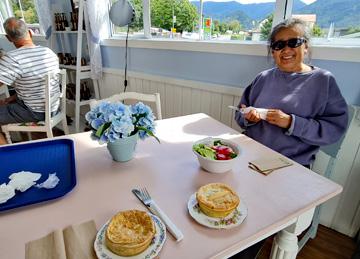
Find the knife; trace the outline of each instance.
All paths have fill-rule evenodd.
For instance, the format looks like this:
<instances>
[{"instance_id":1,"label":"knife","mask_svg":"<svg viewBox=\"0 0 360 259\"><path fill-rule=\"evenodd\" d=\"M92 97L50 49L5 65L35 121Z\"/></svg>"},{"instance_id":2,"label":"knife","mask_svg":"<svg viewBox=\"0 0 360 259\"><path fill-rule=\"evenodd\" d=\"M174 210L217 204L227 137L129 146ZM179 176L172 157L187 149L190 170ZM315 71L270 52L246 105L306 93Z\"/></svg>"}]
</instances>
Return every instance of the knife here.
<instances>
[{"instance_id":1,"label":"knife","mask_svg":"<svg viewBox=\"0 0 360 259\"><path fill-rule=\"evenodd\" d=\"M157 216L163 221L166 226L167 230L174 236L177 242L181 241L184 237L182 233L170 219L159 207L155 202L155 201L151 199L146 202L144 200L139 190L137 189L132 189L133 194L147 207L149 211Z\"/></svg>"}]
</instances>

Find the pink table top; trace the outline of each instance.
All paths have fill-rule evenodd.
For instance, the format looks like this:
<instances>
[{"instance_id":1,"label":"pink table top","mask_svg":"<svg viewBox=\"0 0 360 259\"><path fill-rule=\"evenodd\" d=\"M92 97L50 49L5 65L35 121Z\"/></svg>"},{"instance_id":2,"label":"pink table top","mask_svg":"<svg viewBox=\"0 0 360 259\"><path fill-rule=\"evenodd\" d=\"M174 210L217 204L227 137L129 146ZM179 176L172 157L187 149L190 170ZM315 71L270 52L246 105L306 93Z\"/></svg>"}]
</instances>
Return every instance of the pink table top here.
<instances>
[{"instance_id":1,"label":"pink table top","mask_svg":"<svg viewBox=\"0 0 360 259\"><path fill-rule=\"evenodd\" d=\"M78 183L72 192L59 199L48 202L0 213L0 258L24 258L26 242L42 237L52 231L93 219L99 228L118 211L130 209L147 210L130 191L137 187L146 187L157 203L183 232L185 238L177 244L169 232L163 248L159 254L161 258L221 258L236 250L244 248L258 238L270 235L306 211L340 193L342 187L297 164L278 170L267 176L255 172L247 167L249 161L275 154L272 150L241 134L204 114L195 114L157 121L157 135L161 141L160 145L152 138L139 141L134 158L130 162L122 163L113 161L105 145L101 145L90 139L89 133L81 133L70 136L75 142ZM191 195L201 186L213 182L223 182L233 187L247 206L248 214L243 223L236 228L224 230L211 229L198 224L192 219L187 210L187 203ZM232 140L240 145L242 152L234 169L224 174L211 174L200 168L196 157L192 152L192 142L208 136L221 137Z\"/></svg>"}]
</instances>

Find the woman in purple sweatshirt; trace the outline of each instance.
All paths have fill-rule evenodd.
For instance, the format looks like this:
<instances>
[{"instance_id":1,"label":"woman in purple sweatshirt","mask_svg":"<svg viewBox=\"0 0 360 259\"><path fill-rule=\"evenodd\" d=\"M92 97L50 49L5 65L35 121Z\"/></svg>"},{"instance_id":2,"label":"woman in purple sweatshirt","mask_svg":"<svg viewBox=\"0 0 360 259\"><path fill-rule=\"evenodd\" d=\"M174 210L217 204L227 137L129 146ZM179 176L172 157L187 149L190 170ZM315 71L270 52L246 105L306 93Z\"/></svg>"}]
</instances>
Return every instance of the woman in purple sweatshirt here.
<instances>
[{"instance_id":1,"label":"woman in purple sweatshirt","mask_svg":"<svg viewBox=\"0 0 360 259\"><path fill-rule=\"evenodd\" d=\"M269 37L269 50L276 64L274 68L261 72L245 90L239 105L240 108L251 107L268 109L266 116L261 119L259 110L251 109L246 113L236 112L235 118L239 125L245 129L245 134L259 142L307 167L311 165L320 146L334 143L343 135L347 127L348 116L347 111L347 105L332 74L327 71L304 63L304 58L309 52L309 34L308 29L304 22L298 19L288 19L275 26ZM255 258L264 241L261 241L234 256L234 258L249 259Z\"/></svg>"},{"instance_id":2,"label":"woman in purple sweatshirt","mask_svg":"<svg viewBox=\"0 0 360 259\"><path fill-rule=\"evenodd\" d=\"M269 50L276 64L274 68L261 72L245 90L239 105L244 108L249 106L268 109L266 117L262 120L259 113L254 109L245 114L237 112L235 118L239 125L245 129L245 134L259 142L307 167L312 163L320 146L334 143L343 135L347 127L348 116L347 111L347 105L332 74L328 71L304 63L304 58L309 51L309 32L304 22L298 19L290 19L282 22L273 29L269 38Z\"/></svg>"}]
</instances>

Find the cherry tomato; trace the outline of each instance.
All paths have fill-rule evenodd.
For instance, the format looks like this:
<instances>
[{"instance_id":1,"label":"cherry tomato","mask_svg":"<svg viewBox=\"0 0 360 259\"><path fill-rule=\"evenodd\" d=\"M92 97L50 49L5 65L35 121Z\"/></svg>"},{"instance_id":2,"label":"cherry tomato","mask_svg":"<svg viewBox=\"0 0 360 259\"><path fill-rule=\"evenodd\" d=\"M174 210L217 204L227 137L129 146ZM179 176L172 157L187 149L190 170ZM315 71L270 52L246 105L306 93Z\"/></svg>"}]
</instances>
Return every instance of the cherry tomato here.
<instances>
[{"instance_id":1,"label":"cherry tomato","mask_svg":"<svg viewBox=\"0 0 360 259\"><path fill-rule=\"evenodd\" d=\"M226 155L218 153L216 155L216 159L219 160L228 160L229 159Z\"/></svg>"},{"instance_id":2,"label":"cherry tomato","mask_svg":"<svg viewBox=\"0 0 360 259\"><path fill-rule=\"evenodd\" d=\"M231 148L230 148L226 146L219 146L216 151L217 151L217 153L223 154L227 156L231 154L232 152Z\"/></svg>"}]
</instances>

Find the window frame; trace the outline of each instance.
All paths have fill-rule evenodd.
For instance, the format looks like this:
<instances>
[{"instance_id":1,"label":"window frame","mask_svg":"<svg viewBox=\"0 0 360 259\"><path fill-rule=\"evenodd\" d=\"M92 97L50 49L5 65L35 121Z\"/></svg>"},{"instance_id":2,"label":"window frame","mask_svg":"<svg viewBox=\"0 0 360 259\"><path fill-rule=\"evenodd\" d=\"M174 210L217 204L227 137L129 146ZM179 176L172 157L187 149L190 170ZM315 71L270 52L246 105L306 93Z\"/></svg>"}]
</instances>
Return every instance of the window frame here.
<instances>
[{"instance_id":1,"label":"window frame","mask_svg":"<svg viewBox=\"0 0 360 259\"><path fill-rule=\"evenodd\" d=\"M14 11L13 11L10 3L9 0L4 0L5 5L7 8L7 17L0 17L5 21L7 18L15 16L14 15ZM38 24L34 24L26 23L26 21L25 20L26 25L30 28L31 26L36 25L39 29L40 33L35 33L33 30L33 36L37 37L36 38L45 36L45 34L41 26L40 25L40 20ZM1 22L0 27L0 34L6 34ZM23 13L23 11L21 2L20 1L22 0L15 0L21 3L19 5L22 11L22 15ZM35 0L32 0L34 5L35 6ZM35 9L37 17L38 16L36 8ZM23 15L23 19L25 19L24 17ZM39 39L40 41L42 40L40 39Z\"/></svg>"},{"instance_id":2,"label":"window frame","mask_svg":"<svg viewBox=\"0 0 360 259\"><path fill-rule=\"evenodd\" d=\"M273 23L273 27L278 23L285 19L290 18L292 14L294 0L275 0L275 5ZM313 47L319 46L332 46L335 48L343 47L345 48L353 46L360 46L360 39L341 39L335 38L331 39L321 38L313 38ZM143 0L143 13L144 35L129 36L129 40L151 39L155 41L159 41L159 38L152 38L150 31L151 24L150 15L150 0ZM164 41L194 42L206 42L206 40L177 39L170 39L164 38ZM117 35L113 33L113 29L111 29L111 35L110 39L116 39L120 40L125 39L125 35ZM255 44L259 44L254 41L243 41L239 40L237 41L233 40L232 43L237 44L248 44L246 43ZM225 43L228 41L215 41L221 43ZM108 44L108 40L106 44ZM199 1L202 2L202 0Z\"/></svg>"}]
</instances>

